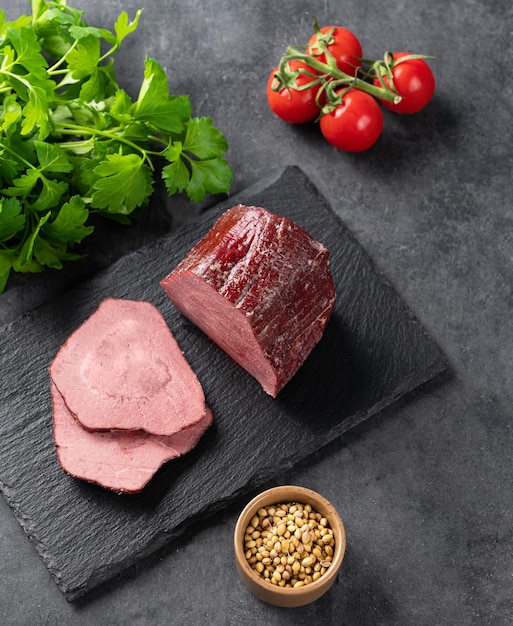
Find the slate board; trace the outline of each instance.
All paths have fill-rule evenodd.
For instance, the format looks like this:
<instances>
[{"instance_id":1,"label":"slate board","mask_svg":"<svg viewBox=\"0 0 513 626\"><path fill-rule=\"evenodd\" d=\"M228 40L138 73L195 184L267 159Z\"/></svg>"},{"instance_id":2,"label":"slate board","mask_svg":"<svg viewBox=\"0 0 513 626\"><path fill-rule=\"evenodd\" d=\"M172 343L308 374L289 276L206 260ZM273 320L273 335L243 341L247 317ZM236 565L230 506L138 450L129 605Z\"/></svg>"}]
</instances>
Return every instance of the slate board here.
<instances>
[{"instance_id":1,"label":"slate board","mask_svg":"<svg viewBox=\"0 0 513 626\"><path fill-rule=\"evenodd\" d=\"M121 259L107 270L68 292L66 296L34 311L4 328L0 336L0 349L4 362L1 380L0 459L0 489L67 600L72 601L178 537L191 522L212 513L264 483L344 433L348 429L446 369L445 357L359 244L335 214L305 174L297 167L288 167L276 181L219 203L198 222ZM163 468L142 494L120 496L68 476L59 467L53 442L48 366L66 337L108 296L147 300L159 307L205 390L216 422L193 452ZM219 215L236 202L263 206L292 219L331 249L331 266L338 298L335 311L322 339L299 372L274 401L255 382L174 309L158 283L207 231Z\"/></svg>"}]
</instances>

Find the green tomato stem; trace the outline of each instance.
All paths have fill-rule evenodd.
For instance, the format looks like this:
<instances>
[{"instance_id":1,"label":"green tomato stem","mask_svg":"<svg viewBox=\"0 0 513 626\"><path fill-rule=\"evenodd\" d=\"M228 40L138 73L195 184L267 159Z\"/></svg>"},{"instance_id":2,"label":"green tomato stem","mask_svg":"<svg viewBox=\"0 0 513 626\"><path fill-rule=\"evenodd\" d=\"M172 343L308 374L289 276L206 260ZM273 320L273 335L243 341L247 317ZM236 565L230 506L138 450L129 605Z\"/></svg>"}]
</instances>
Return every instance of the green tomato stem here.
<instances>
[{"instance_id":1,"label":"green tomato stem","mask_svg":"<svg viewBox=\"0 0 513 626\"><path fill-rule=\"evenodd\" d=\"M390 89L389 90L383 82L381 88L357 76L350 75L342 71L337 67L332 55L326 54L327 64L315 58L294 48L289 47L286 53L282 58L280 64L280 73L285 73L285 69L291 61L297 61L301 62L318 73L319 77L316 82L320 81L324 83L328 92L327 85L333 81L339 86L343 85L359 89L379 99L385 100L390 102L397 103L401 100L401 96ZM314 85L314 81L311 83L300 88L297 90L307 89ZM303 70L297 70L300 72L305 73Z\"/></svg>"}]
</instances>

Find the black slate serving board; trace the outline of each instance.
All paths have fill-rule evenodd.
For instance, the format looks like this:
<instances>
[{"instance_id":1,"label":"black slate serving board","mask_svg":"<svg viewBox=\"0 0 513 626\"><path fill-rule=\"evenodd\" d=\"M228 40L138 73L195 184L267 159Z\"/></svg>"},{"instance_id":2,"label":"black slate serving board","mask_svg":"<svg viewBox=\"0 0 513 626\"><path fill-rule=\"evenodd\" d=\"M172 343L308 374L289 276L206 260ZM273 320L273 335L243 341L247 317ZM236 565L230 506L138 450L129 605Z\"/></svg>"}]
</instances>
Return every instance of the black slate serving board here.
<instances>
[{"instance_id":1,"label":"black slate serving board","mask_svg":"<svg viewBox=\"0 0 513 626\"><path fill-rule=\"evenodd\" d=\"M0 489L66 598L72 601L180 535L191 522L212 513L327 444L345 431L446 369L444 356L386 279L301 170L289 166L276 181L222 202L204 215L200 222L121 259L106 271L72 289L65 296L29 314L1 331L0 349L4 362L0 384L1 402L0 435ZM66 337L108 296L148 300L160 309L205 389L205 394L216 422L193 452L163 468L142 494L120 496L67 476L59 467L53 442L48 366ZM298 374L275 400L174 309L158 283L224 211L237 202L259 205L287 216L331 249L331 265L338 296L335 312L321 341Z\"/></svg>"}]
</instances>

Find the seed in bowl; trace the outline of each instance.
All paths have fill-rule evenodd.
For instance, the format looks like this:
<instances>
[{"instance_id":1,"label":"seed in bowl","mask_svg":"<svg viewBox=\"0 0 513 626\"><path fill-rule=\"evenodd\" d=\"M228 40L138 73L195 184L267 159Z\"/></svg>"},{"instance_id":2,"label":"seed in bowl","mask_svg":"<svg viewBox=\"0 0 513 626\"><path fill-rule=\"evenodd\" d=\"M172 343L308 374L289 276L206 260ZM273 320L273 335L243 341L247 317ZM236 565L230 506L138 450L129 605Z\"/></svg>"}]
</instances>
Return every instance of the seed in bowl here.
<instances>
[{"instance_id":1,"label":"seed in bowl","mask_svg":"<svg viewBox=\"0 0 513 626\"><path fill-rule=\"evenodd\" d=\"M320 578L330 567L334 554L335 540L327 519L309 505L296 502L277 504L259 509L245 529L244 542L245 557L251 567L269 583L283 587L297 588L308 584Z\"/></svg>"}]
</instances>

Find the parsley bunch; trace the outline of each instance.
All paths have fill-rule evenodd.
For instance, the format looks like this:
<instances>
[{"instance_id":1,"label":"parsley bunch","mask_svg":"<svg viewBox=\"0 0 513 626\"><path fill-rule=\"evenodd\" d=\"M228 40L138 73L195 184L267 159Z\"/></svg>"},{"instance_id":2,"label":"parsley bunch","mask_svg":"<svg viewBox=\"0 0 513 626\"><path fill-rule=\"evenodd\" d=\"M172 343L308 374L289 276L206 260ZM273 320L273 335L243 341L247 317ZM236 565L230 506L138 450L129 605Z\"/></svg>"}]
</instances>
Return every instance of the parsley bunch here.
<instances>
[{"instance_id":1,"label":"parsley bunch","mask_svg":"<svg viewBox=\"0 0 513 626\"><path fill-rule=\"evenodd\" d=\"M125 38L137 28L142 10L130 22L126 12L120 13L112 31L87 25L83 20L83 12L68 6L66 0L32 0L32 14L8 23L0 10L0 238L0 291L4 291L10 272L40 272L45 266L61 269L63 261L81 258L72 249L94 230L87 222L91 211L127 224L143 209L152 193L158 163L169 195L184 191L192 202L200 202L206 194L228 192L233 172L223 157L228 148L225 138L208 117L193 118L189 96L171 96L165 72L155 59L146 58L144 77L135 101L117 84L112 58Z\"/></svg>"}]
</instances>

